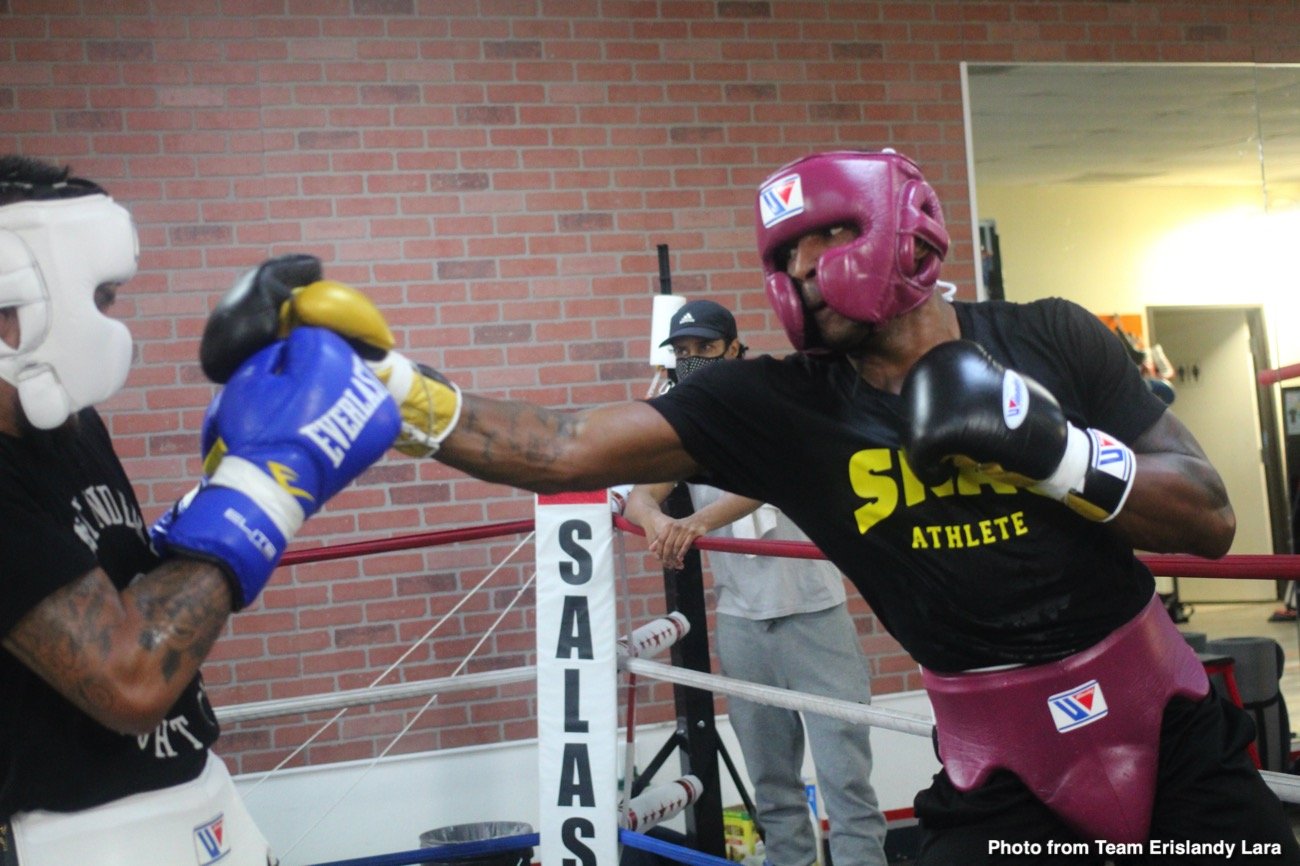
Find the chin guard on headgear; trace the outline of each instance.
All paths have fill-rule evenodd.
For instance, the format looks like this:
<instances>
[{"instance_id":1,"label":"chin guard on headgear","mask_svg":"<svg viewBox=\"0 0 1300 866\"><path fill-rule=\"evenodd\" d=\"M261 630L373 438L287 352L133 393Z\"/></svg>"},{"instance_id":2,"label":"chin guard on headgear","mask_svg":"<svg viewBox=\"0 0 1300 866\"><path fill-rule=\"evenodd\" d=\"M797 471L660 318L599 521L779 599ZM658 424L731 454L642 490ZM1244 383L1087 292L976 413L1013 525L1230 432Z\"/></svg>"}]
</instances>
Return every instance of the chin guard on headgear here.
<instances>
[{"instance_id":1,"label":"chin guard on headgear","mask_svg":"<svg viewBox=\"0 0 1300 866\"><path fill-rule=\"evenodd\" d=\"M125 383L131 360L131 336L125 325L103 314L95 305L96 288L103 283L128 281L135 273L139 242L129 213L105 194L67 198L28 200L0 206L0 308L16 308L21 339L16 349L0 340L0 377L15 386L26 418L38 429L56 429L74 412L112 396Z\"/></svg>"},{"instance_id":2,"label":"chin guard on headgear","mask_svg":"<svg viewBox=\"0 0 1300 866\"><path fill-rule=\"evenodd\" d=\"M817 284L828 307L853 321L880 324L918 307L932 294L949 241L938 197L911 159L889 150L878 153L839 151L811 155L779 168L760 186L756 203L757 237L768 297L796 350L818 351L817 336L810 334L800 290L785 271L782 256L796 240L810 233L840 225L854 226L860 234L854 241L824 251L817 264ZM933 252L915 260L916 241L923 241Z\"/></svg>"}]
</instances>

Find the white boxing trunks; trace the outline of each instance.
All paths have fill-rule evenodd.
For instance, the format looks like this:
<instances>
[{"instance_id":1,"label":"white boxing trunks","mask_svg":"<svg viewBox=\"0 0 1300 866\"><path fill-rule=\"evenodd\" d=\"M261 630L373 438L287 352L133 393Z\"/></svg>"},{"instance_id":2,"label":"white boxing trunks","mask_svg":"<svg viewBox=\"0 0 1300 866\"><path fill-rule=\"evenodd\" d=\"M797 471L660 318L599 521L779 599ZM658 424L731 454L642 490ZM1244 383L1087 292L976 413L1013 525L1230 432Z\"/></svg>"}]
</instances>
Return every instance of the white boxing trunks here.
<instances>
[{"instance_id":1,"label":"white boxing trunks","mask_svg":"<svg viewBox=\"0 0 1300 866\"><path fill-rule=\"evenodd\" d=\"M11 821L19 866L64 866L93 863L97 866L141 866L145 864L166 864L170 866L265 866L276 863L265 840L239 798L226 767L220 759L209 752L207 764L198 778L177 786L128 796L90 809L67 813L38 810L16 814Z\"/></svg>"}]
</instances>

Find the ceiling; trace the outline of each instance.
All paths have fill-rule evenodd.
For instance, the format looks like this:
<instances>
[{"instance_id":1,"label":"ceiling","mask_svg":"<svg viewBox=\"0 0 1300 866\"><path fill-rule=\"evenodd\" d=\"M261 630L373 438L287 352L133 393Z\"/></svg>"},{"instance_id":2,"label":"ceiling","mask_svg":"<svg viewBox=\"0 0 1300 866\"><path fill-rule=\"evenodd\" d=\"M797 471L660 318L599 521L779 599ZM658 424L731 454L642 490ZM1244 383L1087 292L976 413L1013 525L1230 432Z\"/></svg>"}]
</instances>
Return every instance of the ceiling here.
<instances>
[{"instance_id":1,"label":"ceiling","mask_svg":"<svg viewBox=\"0 0 1300 866\"><path fill-rule=\"evenodd\" d=\"M971 64L967 65L975 175L979 183L1018 184L1251 185L1300 183L1300 66L1185 64Z\"/></svg>"}]
</instances>

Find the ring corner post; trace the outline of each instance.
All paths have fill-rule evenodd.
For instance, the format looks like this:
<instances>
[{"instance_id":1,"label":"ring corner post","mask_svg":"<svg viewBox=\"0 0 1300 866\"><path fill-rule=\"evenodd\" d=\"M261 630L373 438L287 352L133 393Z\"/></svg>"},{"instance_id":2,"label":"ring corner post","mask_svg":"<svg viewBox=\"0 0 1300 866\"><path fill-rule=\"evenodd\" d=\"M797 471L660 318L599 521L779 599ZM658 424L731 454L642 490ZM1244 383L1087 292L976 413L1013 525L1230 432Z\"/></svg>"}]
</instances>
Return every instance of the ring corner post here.
<instances>
[{"instance_id":1,"label":"ring corner post","mask_svg":"<svg viewBox=\"0 0 1300 866\"><path fill-rule=\"evenodd\" d=\"M618 861L617 711L617 668L613 528L607 490L536 496L537 633L537 683L540 862L600 866Z\"/></svg>"}]
</instances>

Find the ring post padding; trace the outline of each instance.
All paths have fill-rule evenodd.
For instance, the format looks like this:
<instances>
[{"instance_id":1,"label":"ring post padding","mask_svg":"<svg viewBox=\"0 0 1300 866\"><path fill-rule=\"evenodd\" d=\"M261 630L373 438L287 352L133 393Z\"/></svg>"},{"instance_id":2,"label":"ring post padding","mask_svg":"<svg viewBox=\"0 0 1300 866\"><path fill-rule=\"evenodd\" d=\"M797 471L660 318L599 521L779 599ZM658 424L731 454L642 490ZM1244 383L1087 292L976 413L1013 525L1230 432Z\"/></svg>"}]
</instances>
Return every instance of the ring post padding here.
<instances>
[{"instance_id":1,"label":"ring post padding","mask_svg":"<svg viewBox=\"0 0 1300 866\"><path fill-rule=\"evenodd\" d=\"M537 675L540 863L605 864L618 861L617 680L615 593L612 524L607 490L536 497L537 630Z\"/></svg>"},{"instance_id":2,"label":"ring post padding","mask_svg":"<svg viewBox=\"0 0 1300 866\"><path fill-rule=\"evenodd\" d=\"M671 347L659 345L668 337L672 317L686 302L685 297L674 295L656 295L653 300L649 363L652 367L675 368L675 356Z\"/></svg>"}]
</instances>

